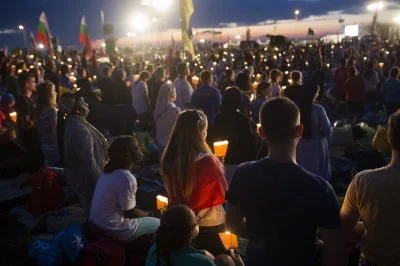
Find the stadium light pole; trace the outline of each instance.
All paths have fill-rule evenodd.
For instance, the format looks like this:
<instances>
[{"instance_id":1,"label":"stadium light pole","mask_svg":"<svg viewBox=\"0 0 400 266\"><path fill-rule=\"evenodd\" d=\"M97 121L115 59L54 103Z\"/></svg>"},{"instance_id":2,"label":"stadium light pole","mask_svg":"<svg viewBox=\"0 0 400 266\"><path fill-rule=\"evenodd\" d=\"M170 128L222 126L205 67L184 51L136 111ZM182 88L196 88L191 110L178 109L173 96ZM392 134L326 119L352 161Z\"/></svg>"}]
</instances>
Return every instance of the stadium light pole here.
<instances>
[{"instance_id":1,"label":"stadium light pole","mask_svg":"<svg viewBox=\"0 0 400 266\"><path fill-rule=\"evenodd\" d=\"M25 27L23 25L19 25L18 28L22 33L23 40L25 51L27 48L26 38Z\"/></svg>"},{"instance_id":2,"label":"stadium light pole","mask_svg":"<svg viewBox=\"0 0 400 266\"><path fill-rule=\"evenodd\" d=\"M375 30L377 22L378 15L379 11L383 10L385 5L385 2L383 1L375 1L375 2L368 5L367 6L367 10L373 12L374 12L374 14L371 29L371 34L372 36L375 32Z\"/></svg>"},{"instance_id":3,"label":"stadium light pole","mask_svg":"<svg viewBox=\"0 0 400 266\"><path fill-rule=\"evenodd\" d=\"M301 10L297 9L294 11L295 19L296 20L298 20L299 19L300 11Z\"/></svg>"}]
</instances>

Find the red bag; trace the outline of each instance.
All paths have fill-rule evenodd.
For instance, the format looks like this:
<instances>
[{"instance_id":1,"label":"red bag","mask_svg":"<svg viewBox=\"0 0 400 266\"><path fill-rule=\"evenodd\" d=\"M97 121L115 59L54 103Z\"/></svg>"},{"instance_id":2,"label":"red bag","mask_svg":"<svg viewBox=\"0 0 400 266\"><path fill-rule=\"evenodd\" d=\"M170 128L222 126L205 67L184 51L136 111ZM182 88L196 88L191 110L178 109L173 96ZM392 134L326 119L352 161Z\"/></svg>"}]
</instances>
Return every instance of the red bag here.
<instances>
[{"instance_id":1,"label":"red bag","mask_svg":"<svg viewBox=\"0 0 400 266\"><path fill-rule=\"evenodd\" d=\"M64 194L62 186L62 181L60 177L54 171L47 168L42 168L37 173L32 176L32 193L29 204L29 211L35 215L39 215L45 212L59 209L63 206L64 202Z\"/></svg>"},{"instance_id":2,"label":"red bag","mask_svg":"<svg viewBox=\"0 0 400 266\"><path fill-rule=\"evenodd\" d=\"M106 238L94 242L85 247L80 255L80 257L78 260L77 265L82 266L124 266L126 258L125 255L125 245L123 242L110 239L111 238Z\"/></svg>"}]
</instances>

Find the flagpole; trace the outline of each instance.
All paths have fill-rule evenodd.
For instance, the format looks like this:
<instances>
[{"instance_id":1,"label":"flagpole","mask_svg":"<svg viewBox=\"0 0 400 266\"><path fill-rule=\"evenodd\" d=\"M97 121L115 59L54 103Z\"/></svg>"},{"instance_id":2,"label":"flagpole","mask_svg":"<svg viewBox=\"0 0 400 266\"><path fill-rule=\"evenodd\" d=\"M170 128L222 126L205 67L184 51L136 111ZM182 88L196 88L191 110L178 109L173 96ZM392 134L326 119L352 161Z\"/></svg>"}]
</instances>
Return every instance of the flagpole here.
<instances>
[{"instance_id":1,"label":"flagpole","mask_svg":"<svg viewBox=\"0 0 400 266\"><path fill-rule=\"evenodd\" d=\"M180 2L180 14L181 30L181 42L182 48L183 60L184 62L186 58L185 55L184 42L183 33L183 24L182 26L183 21L182 16L183 12L182 8L183 10L183 5L182 1L184 0L179 0Z\"/></svg>"}]
</instances>

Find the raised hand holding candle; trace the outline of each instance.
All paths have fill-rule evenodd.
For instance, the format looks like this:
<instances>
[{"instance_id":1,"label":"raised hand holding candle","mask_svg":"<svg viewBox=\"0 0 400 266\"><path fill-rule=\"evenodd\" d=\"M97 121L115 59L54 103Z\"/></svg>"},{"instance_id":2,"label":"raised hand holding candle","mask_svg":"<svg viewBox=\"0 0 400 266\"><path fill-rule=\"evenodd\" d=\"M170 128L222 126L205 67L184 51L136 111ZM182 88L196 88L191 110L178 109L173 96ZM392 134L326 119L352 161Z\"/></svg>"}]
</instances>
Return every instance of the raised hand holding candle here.
<instances>
[{"instance_id":1,"label":"raised hand holding candle","mask_svg":"<svg viewBox=\"0 0 400 266\"><path fill-rule=\"evenodd\" d=\"M219 233L219 236L226 250L235 249L239 248L237 236L236 235L231 233L228 231L227 231L223 233Z\"/></svg>"},{"instance_id":2,"label":"raised hand holding candle","mask_svg":"<svg viewBox=\"0 0 400 266\"><path fill-rule=\"evenodd\" d=\"M15 123L17 122L17 113L15 112L11 112L9 115L11 120Z\"/></svg>"},{"instance_id":3,"label":"raised hand holding candle","mask_svg":"<svg viewBox=\"0 0 400 266\"><path fill-rule=\"evenodd\" d=\"M168 198L160 195L159 194L156 198L157 200L156 204L157 206L157 210L162 211L160 212L166 211L166 210L168 206Z\"/></svg>"},{"instance_id":4,"label":"raised hand holding candle","mask_svg":"<svg viewBox=\"0 0 400 266\"><path fill-rule=\"evenodd\" d=\"M193 76L192 79L192 84L194 85L198 85L200 80L199 77L195 76Z\"/></svg>"},{"instance_id":5,"label":"raised hand holding candle","mask_svg":"<svg viewBox=\"0 0 400 266\"><path fill-rule=\"evenodd\" d=\"M229 144L230 143L226 140L222 141L216 142L213 143L214 149L214 155L218 157L225 157L226 155L227 149Z\"/></svg>"},{"instance_id":6,"label":"raised hand holding candle","mask_svg":"<svg viewBox=\"0 0 400 266\"><path fill-rule=\"evenodd\" d=\"M257 134L260 135L261 123L258 123L257 126Z\"/></svg>"}]
</instances>

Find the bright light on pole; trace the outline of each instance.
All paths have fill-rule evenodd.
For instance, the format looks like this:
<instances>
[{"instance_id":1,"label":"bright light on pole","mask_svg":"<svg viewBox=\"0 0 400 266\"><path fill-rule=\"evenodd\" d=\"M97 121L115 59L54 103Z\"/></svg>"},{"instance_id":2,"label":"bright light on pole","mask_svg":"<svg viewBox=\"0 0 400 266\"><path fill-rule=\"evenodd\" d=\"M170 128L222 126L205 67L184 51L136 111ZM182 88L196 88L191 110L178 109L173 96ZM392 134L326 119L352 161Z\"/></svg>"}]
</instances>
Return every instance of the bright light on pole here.
<instances>
[{"instance_id":1,"label":"bright light on pole","mask_svg":"<svg viewBox=\"0 0 400 266\"><path fill-rule=\"evenodd\" d=\"M20 31L24 30L24 26L23 25L20 25L18 26L19 30L22 30Z\"/></svg>"},{"instance_id":2,"label":"bright light on pole","mask_svg":"<svg viewBox=\"0 0 400 266\"><path fill-rule=\"evenodd\" d=\"M379 11L383 9L385 5L385 2L381 1L377 1L377 2L370 4L367 6L367 10L370 11L375 11L375 12Z\"/></svg>"},{"instance_id":3,"label":"bright light on pole","mask_svg":"<svg viewBox=\"0 0 400 266\"><path fill-rule=\"evenodd\" d=\"M39 43L38 46L39 49L44 49L44 45L41 43Z\"/></svg>"},{"instance_id":4,"label":"bright light on pole","mask_svg":"<svg viewBox=\"0 0 400 266\"><path fill-rule=\"evenodd\" d=\"M299 19L300 11L301 10L297 9L294 11L295 19L296 20L298 20Z\"/></svg>"},{"instance_id":5,"label":"bright light on pole","mask_svg":"<svg viewBox=\"0 0 400 266\"><path fill-rule=\"evenodd\" d=\"M140 31L144 31L149 28L150 22L150 20L148 16L144 14L136 14L132 17L131 24L136 30Z\"/></svg>"}]
</instances>

